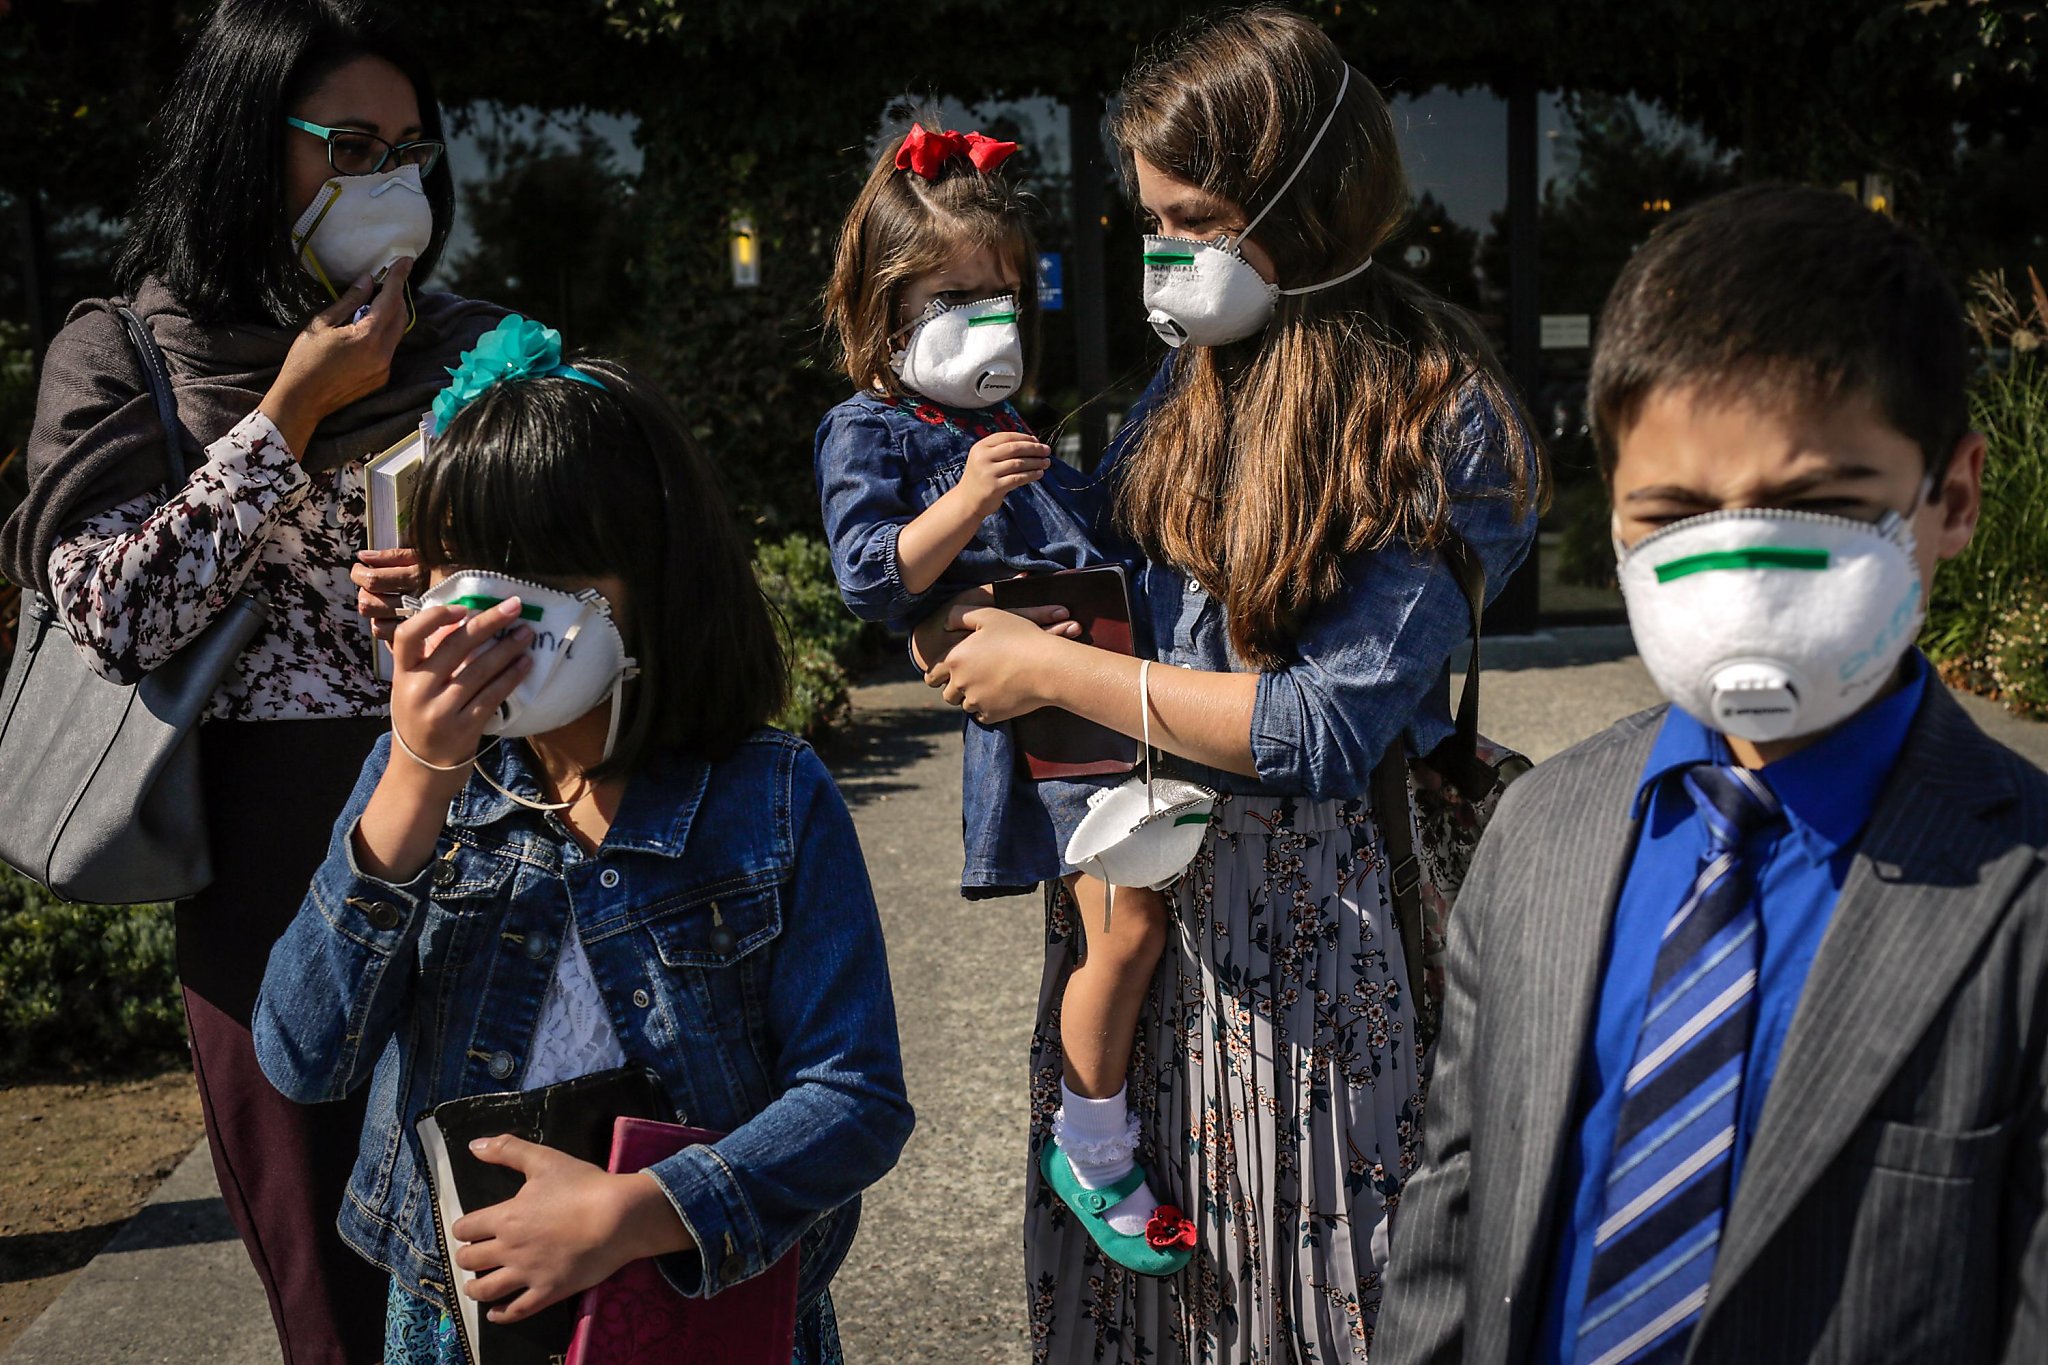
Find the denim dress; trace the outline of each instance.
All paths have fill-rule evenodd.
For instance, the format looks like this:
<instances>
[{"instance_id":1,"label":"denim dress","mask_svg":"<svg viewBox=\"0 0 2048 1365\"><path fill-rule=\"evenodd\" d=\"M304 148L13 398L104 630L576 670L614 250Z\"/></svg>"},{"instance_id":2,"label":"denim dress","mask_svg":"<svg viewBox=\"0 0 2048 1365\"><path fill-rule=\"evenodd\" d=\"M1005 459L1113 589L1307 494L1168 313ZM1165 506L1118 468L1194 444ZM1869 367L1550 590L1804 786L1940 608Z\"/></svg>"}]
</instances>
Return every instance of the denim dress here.
<instances>
[{"instance_id":1,"label":"denim dress","mask_svg":"<svg viewBox=\"0 0 2048 1365\"><path fill-rule=\"evenodd\" d=\"M824 525L837 581L848 607L862 619L904 631L965 589L1016 576L1116 563L1134 565L1110 527L1108 501L1100 482L1056 458L1039 481L1012 492L935 584L920 594L906 590L895 555L901 529L960 481L970 447L985 435L1030 429L1009 403L981 410L954 409L912 396L896 400L860 392L828 412L817 430L814 461ZM1019 893L1069 872L1062 853L1093 792L1120 779L1032 781L1025 773L1009 724L984 725L969 718L963 721L963 894L971 898Z\"/></svg>"}]
</instances>

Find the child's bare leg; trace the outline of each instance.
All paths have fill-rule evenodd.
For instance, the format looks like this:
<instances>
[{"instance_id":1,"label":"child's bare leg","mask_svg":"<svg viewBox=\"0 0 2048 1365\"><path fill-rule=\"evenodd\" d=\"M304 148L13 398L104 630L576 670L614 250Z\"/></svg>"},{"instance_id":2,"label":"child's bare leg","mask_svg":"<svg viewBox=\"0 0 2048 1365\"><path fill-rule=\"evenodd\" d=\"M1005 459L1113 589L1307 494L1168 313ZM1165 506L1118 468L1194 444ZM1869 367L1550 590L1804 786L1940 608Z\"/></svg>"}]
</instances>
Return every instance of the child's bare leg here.
<instances>
[{"instance_id":1,"label":"child's bare leg","mask_svg":"<svg viewBox=\"0 0 2048 1365\"><path fill-rule=\"evenodd\" d=\"M1076 874L1070 879L1086 941L1082 962L1068 977L1061 1013L1066 1085L1078 1095L1095 1099L1111 1098L1123 1088L1142 1002L1165 943L1166 906L1163 894L1148 888L1117 887L1108 930L1103 927L1108 885L1095 878Z\"/></svg>"},{"instance_id":2,"label":"child's bare leg","mask_svg":"<svg viewBox=\"0 0 2048 1365\"><path fill-rule=\"evenodd\" d=\"M1098 879L1078 875L1070 880L1085 938L1083 961L1068 977L1061 1010L1062 1047L1065 1059L1061 1110L1054 1126L1055 1141L1079 1185L1090 1190L1104 1189L1130 1179L1135 1167L1136 1127L1127 1109L1125 1086L1140 1008L1164 946L1167 914L1164 896L1150 889L1115 887L1113 911L1105 928L1103 910L1112 890ZM1101 1215L1115 1232L1130 1237L1142 1232L1158 1202L1147 1184L1140 1183Z\"/></svg>"}]
</instances>

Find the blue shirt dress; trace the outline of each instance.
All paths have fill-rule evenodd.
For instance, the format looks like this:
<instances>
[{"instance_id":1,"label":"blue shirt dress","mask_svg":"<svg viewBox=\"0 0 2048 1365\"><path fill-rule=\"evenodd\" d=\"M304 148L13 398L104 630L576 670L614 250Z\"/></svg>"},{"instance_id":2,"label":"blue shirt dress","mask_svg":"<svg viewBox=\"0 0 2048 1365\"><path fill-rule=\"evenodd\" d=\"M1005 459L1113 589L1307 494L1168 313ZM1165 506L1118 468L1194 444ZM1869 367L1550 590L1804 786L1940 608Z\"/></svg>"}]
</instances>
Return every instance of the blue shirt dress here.
<instances>
[{"instance_id":1,"label":"blue shirt dress","mask_svg":"<svg viewBox=\"0 0 2048 1365\"><path fill-rule=\"evenodd\" d=\"M900 530L961 480L970 446L991 433L1030 430L1010 404L975 411L950 408L911 395L898 400L860 392L828 412L817 430L814 465L827 539L843 599L860 618L904 631L961 591L1010 577L1130 561L1110 526L1108 499L1100 482L1055 458L1041 480L1012 492L937 582L920 594L906 590L895 551ZM1071 871L1061 856L1092 792L1121 779L1032 781L1024 772L1009 724L983 725L969 718L963 722L963 894L972 897L1019 893Z\"/></svg>"}]
</instances>

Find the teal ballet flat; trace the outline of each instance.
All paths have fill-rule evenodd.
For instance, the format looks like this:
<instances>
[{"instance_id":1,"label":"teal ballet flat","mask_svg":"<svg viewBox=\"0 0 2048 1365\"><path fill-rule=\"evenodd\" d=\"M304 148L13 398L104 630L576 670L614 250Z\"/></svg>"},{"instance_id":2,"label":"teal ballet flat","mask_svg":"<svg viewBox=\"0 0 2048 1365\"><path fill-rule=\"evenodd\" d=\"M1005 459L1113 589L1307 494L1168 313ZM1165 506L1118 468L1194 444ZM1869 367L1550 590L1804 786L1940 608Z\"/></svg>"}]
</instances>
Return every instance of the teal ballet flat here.
<instances>
[{"instance_id":1,"label":"teal ballet flat","mask_svg":"<svg viewBox=\"0 0 2048 1365\"><path fill-rule=\"evenodd\" d=\"M1161 1205L1142 1234L1117 1233L1106 1221L1104 1214L1146 1182L1146 1173L1136 1165L1123 1179L1096 1190L1081 1186L1064 1154L1049 1137L1042 1146L1039 1164L1043 1178L1079 1221L1104 1254L1116 1263L1139 1274L1162 1277L1177 1273L1188 1264L1195 1240L1194 1226L1172 1205Z\"/></svg>"}]
</instances>

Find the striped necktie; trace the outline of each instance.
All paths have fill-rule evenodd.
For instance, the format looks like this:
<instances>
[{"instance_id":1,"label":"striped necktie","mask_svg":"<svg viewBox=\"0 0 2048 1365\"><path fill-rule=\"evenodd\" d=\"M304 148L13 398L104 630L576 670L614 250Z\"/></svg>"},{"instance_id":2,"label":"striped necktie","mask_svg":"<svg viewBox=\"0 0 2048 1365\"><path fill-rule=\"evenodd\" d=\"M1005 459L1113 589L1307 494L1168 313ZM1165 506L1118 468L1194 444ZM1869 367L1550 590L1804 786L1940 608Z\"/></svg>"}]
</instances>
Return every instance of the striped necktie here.
<instances>
[{"instance_id":1,"label":"striped necktie","mask_svg":"<svg viewBox=\"0 0 2048 1365\"><path fill-rule=\"evenodd\" d=\"M1760 920L1753 881L1741 865L1746 842L1784 821L1782 806L1757 775L1741 768L1700 765L1682 779L1708 831L1708 845L1693 883L1664 930L1631 1068L1627 1074L1574 1358L1578 1365L1681 1361L1705 1299L1731 1188L1729 1177L1746 1053L1753 1029L1760 954Z\"/></svg>"}]
</instances>

